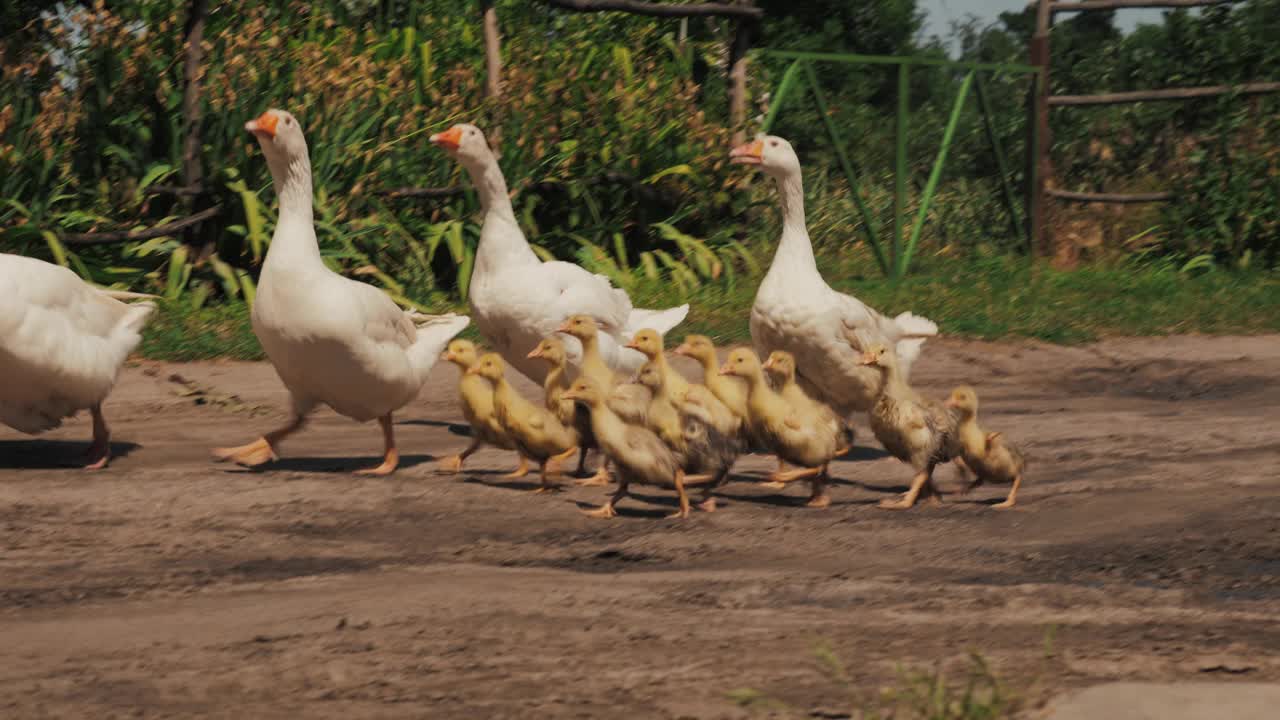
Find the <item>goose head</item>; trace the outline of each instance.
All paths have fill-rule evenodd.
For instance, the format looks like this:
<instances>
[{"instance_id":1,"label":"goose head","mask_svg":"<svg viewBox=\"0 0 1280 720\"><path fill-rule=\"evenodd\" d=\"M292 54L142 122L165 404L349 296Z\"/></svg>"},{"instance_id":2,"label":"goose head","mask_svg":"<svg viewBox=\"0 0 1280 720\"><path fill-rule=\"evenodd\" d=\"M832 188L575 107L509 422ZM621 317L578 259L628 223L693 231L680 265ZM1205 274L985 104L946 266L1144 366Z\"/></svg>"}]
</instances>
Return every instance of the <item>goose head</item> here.
<instances>
[{"instance_id":1,"label":"goose head","mask_svg":"<svg viewBox=\"0 0 1280 720\"><path fill-rule=\"evenodd\" d=\"M972 387L968 386L959 386L953 390L945 403L947 407L952 408L958 411L962 417L969 417L973 416L977 413L978 405L978 401L976 393Z\"/></svg>"},{"instance_id":2,"label":"goose head","mask_svg":"<svg viewBox=\"0 0 1280 720\"><path fill-rule=\"evenodd\" d=\"M636 333L626 347L639 351L651 360L661 353L663 349L663 339L660 333L652 329L642 329Z\"/></svg>"},{"instance_id":3,"label":"goose head","mask_svg":"<svg viewBox=\"0 0 1280 720\"><path fill-rule=\"evenodd\" d=\"M532 359L541 358L553 367L562 367L567 361L567 353L564 344L559 338L549 337L544 339L526 356Z\"/></svg>"},{"instance_id":4,"label":"goose head","mask_svg":"<svg viewBox=\"0 0 1280 720\"><path fill-rule=\"evenodd\" d=\"M662 389L664 384L662 374L656 364L649 362L642 366L638 372L636 378L636 382L650 389L655 395L659 394Z\"/></svg>"},{"instance_id":5,"label":"goose head","mask_svg":"<svg viewBox=\"0 0 1280 720\"><path fill-rule=\"evenodd\" d=\"M747 378L758 376L761 372L761 364L759 358L752 350L745 348L738 348L731 351L719 371L721 375L729 375Z\"/></svg>"},{"instance_id":6,"label":"goose head","mask_svg":"<svg viewBox=\"0 0 1280 720\"><path fill-rule=\"evenodd\" d=\"M477 375L495 384L503 379L505 370L505 364L501 356L496 353L487 353L479 358L479 359L472 367L467 370L467 375Z\"/></svg>"},{"instance_id":7,"label":"goose head","mask_svg":"<svg viewBox=\"0 0 1280 720\"><path fill-rule=\"evenodd\" d=\"M277 167L286 168L295 160L307 157L307 145L299 122L290 112L277 109L268 109L259 116L245 124L245 129L256 137L274 171Z\"/></svg>"},{"instance_id":8,"label":"goose head","mask_svg":"<svg viewBox=\"0 0 1280 720\"><path fill-rule=\"evenodd\" d=\"M581 377L576 380L567 392L563 393L562 398L570 400L589 406L596 406L604 402L604 394L599 386L589 378Z\"/></svg>"},{"instance_id":9,"label":"goose head","mask_svg":"<svg viewBox=\"0 0 1280 720\"><path fill-rule=\"evenodd\" d=\"M792 382L795 378L796 366L795 358L791 353L784 351L773 351L764 364L763 369L776 377L786 383Z\"/></svg>"},{"instance_id":10,"label":"goose head","mask_svg":"<svg viewBox=\"0 0 1280 720\"><path fill-rule=\"evenodd\" d=\"M730 163L758 166L767 174L776 178L800 173L801 168L799 159L792 146L786 139L777 136L761 134L751 141L734 148L730 153Z\"/></svg>"},{"instance_id":11,"label":"goose head","mask_svg":"<svg viewBox=\"0 0 1280 720\"><path fill-rule=\"evenodd\" d=\"M475 344L468 340L456 339L451 341L442 355L442 359L457 365L465 370L475 365L478 359L478 350Z\"/></svg>"},{"instance_id":12,"label":"goose head","mask_svg":"<svg viewBox=\"0 0 1280 720\"><path fill-rule=\"evenodd\" d=\"M715 346L708 336L694 334L685 336L684 341L673 350L674 354L691 358L702 362L715 361Z\"/></svg>"},{"instance_id":13,"label":"goose head","mask_svg":"<svg viewBox=\"0 0 1280 720\"><path fill-rule=\"evenodd\" d=\"M469 168L482 166L495 160L484 134L477 126L465 123L454 125L445 131L431 135L429 141L446 152L451 157Z\"/></svg>"},{"instance_id":14,"label":"goose head","mask_svg":"<svg viewBox=\"0 0 1280 720\"><path fill-rule=\"evenodd\" d=\"M557 332L566 334L584 341L592 339L596 337L599 331L599 327L594 318L588 315L573 315L566 319L557 330Z\"/></svg>"},{"instance_id":15,"label":"goose head","mask_svg":"<svg viewBox=\"0 0 1280 720\"><path fill-rule=\"evenodd\" d=\"M860 364L885 369L890 369L896 367L896 355L884 343L877 343L872 345L861 354Z\"/></svg>"}]
</instances>

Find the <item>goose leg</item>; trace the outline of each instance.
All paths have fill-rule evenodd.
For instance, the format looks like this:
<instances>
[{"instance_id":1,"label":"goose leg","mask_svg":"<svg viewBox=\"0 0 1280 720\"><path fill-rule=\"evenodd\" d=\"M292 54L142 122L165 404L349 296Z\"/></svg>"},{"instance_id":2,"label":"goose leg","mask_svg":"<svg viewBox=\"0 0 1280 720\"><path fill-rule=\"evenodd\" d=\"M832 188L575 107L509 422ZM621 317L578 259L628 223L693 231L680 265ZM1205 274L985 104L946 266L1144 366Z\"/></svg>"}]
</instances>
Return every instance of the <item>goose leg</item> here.
<instances>
[{"instance_id":1,"label":"goose leg","mask_svg":"<svg viewBox=\"0 0 1280 720\"><path fill-rule=\"evenodd\" d=\"M1016 495L1022 480L1022 475L1020 472L1014 479L1012 488L1004 501L993 506L995 509L1007 509L1015 506L1016 502Z\"/></svg>"},{"instance_id":2,"label":"goose leg","mask_svg":"<svg viewBox=\"0 0 1280 720\"><path fill-rule=\"evenodd\" d=\"M306 421L306 413L296 411L286 425L267 433L256 441L241 446L225 448L215 448L212 452L213 458L218 462L230 461L243 466L252 467L276 460L275 448L286 438L302 428Z\"/></svg>"},{"instance_id":3,"label":"goose leg","mask_svg":"<svg viewBox=\"0 0 1280 720\"><path fill-rule=\"evenodd\" d=\"M89 409L92 415L93 439L91 446L86 450L85 457L89 462L83 469L94 470L105 468L110 460L110 432L103 415L100 404L96 404Z\"/></svg>"},{"instance_id":4,"label":"goose leg","mask_svg":"<svg viewBox=\"0 0 1280 720\"><path fill-rule=\"evenodd\" d=\"M610 460L605 456L601 461L597 471L592 477L577 481L576 485L585 486L604 486L608 485L611 479L610 470Z\"/></svg>"},{"instance_id":5,"label":"goose leg","mask_svg":"<svg viewBox=\"0 0 1280 720\"><path fill-rule=\"evenodd\" d=\"M777 470L768 477L770 478L757 484L763 487L777 489L783 488L786 484L782 481L777 479L779 476L784 474L786 467L785 461L781 457L777 457Z\"/></svg>"},{"instance_id":6,"label":"goose leg","mask_svg":"<svg viewBox=\"0 0 1280 720\"><path fill-rule=\"evenodd\" d=\"M785 472L775 473L769 477L772 482L784 484L796 480L819 475L823 472L823 467L817 467L815 468L801 468Z\"/></svg>"},{"instance_id":7,"label":"goose leg","mask_svg":"<svg viewBox=\"0 0 1280 720\"><path fill-rule=\"evenodd\" d=\"M522 454L519 454L519 465L515 471L506 474L500 477L507 479L514 479L521 478L528 474L529 470L529 461L527 457Z\"/></svg>"},{"instance_id":8,"label":"goose leg","mask_svg":"<svg viewBox=\"0 0 1280 720\"><path fill-rule=\"evenodd\" d=\"M560 464L564 461L573 456L578 450L578 446L572 446L565 451L557 455L553 455L544 462L544 474L548 472L556 474L560 474Z\"/></svg>"},{"instance_id":9,"label":"goose leg","mask_svg":"<svg viewBox=\"0 0 1280 720\"><path fill-rule=\"evenodd\" d=\"M831 499L827 489L829 465L822 465L820 474L811 482L811 495L806 504L807 507L816 508L820 509L829 507L831 503Z\"/></svg>"},{"instance_id":10,"label":"goose leg","mask_svg":"<svg viewBox=\"0 0 1280 720\"><path fill-rule=\"evenodd\" d=\"M550 481L549 475L555 463L557 457L563 456L554 456L540 463L540 475L541 485L530 492L536 494L541 494L554 492L558 492L561 488ZM571 449L571 453L577 449Z\"/></svg>"},{"instance_id":11,"label":"goose leg","mask_svg":"<svg viewBox=\"0 0 1280 720\"><path fill-rule=\"evenodd\" d=\"M679 510L675 513L668 515L668 519L683 519L688 517L690 513L690 504L685 486L685 476L683 470L677 469L674 479L675 488L678 496L679 504Z\"/></svg>"},{"instance_id":12,"label":"goose leg","mask_svg":"<svg viewBox=\"0 0 1280 720\"><path fill-rule=\"evenodd\" d=\"M365 475L383 476L390 475L398 467L399 455L395 443L392 421L392 413L377 418L381 427L384 440L384 460L378 467L359 470L356 474Z\"/></svg>"},{"instance_id":13,"label":"goose leg","mask_svg":"<svg viewBox=\"0 0 1280 720\"><path fill-rule=\"evenodd\" d=\"M730 471L726 468L715 475L713 483L705 488L702 498L698 505L699 509L707 513L715 512L717 508L717 500L714 494L716 489L723 486L729 477Z\"/></svg>"},{"instance_id":14,"label":"goose leg","mask_svg":"<svg viewBox=\"0 0 1280 720\"><path fill-rule=\"evenodd\" d=\"M444 458L439 463L442 470L455 474L461 471L464 463L467 458L481 447L483 443L480 439L474 438L468 447L464 449L461 453Z\"/></svg>"},{"instance_id":15,"label":"goose leg","mask_svg":"<svg viewBox=\"0 0 1280 720\"><path fill-rule=\"evenodd\" d=\"M589 517L604 519L616 517L617 513L615 509L616 504L628 495L627 483L624 481L620 481L618 489L603 506L587 511L583 511L583 514Z\"/></svg>"},{"instance_id":16,"label":"goose leg","mask_svg":"<svg viewBox=\"0 0 1280 720\"><path fill-rule=\"evenodd\" d=\"M884 500L879 503L880 508L902 510L912 508L920 495L931 483L932 465L921 471L913 478L911 488L898 500Z\"/></svg>"}]
</instances>

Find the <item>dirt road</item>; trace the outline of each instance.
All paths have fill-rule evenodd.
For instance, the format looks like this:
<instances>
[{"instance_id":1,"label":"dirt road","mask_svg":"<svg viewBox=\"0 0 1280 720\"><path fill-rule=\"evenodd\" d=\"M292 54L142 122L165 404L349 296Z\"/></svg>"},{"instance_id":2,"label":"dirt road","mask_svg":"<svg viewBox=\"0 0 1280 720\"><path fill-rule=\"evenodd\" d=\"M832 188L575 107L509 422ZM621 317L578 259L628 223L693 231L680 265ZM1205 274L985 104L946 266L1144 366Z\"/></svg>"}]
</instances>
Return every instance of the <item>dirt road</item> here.
<instances>
[{"instance_id":1,"label":"dirt road","mask_svg":"<svg viewBox=\"0 0 1280 720\"><path fill-rule=\"evenodd\" d=\"M882 455L860 417L858 450L835 468L834 506L824 511L802 508L806 487L775 492L754 483L772 464L764 457L745 458L717 513L668 522L673 497L644 489L612 522L583 518L576 509L606 497L602 488L577 488L552 497L528 494L533 482L499 480L515 464L508 454L483 450L462 477L438 475L432 460L462 448L453 367L439 366L422 398L397 419L405 463L391 479L356 478L349 470L377 463L379 430L325 413L264 473L210 464L209 447L247 441L279 419L284 396L270 368L260 364L140 365L127 369L107 408L119 455L109 469L92 474L59 466L87 445L87 417L38 440L0 429L0 716L7 717L564 717L741 717L728 693L750 687L804 715L842 709L896 681L898 665L959 671L971 650L981 652L1008 683L1035 698L1104 680L1280 680L1280 520L1279 337L1112 340L1086 348L938 341L927 346L915 383L935 396L964 381L979 387L986 424L1022 442L1034 462L1017 509L992 511L1002 487L900 514L873 505L904 486L911 472ZM820 672L815 648L828 645L847 667L848 688Z\"/></svg>"}]
</instances>

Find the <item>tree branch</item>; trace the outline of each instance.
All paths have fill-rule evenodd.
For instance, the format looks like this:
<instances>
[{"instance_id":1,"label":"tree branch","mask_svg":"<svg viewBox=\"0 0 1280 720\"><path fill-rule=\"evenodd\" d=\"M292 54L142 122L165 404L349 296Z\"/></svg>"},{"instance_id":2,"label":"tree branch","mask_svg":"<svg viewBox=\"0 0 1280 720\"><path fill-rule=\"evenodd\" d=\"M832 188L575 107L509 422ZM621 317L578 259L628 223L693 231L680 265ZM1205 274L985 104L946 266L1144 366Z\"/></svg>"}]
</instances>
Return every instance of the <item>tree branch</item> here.
<instances>
[{"instance_id":1,"label":"tree branch","mask_svg":"<svg viewBox=\"0 0 1280 720\"><path fill-rule=\"evenodd\" d=\"M758 20L764 16L763 9L747 6L740 6L713 2L676 5L635 0L541 0L545 3L562 9L580 12L593 12L616 11L648 16L670 18L705 17L721 17Z\"/></svg>"},{"instance_id":2,"label":"tree branch","mask_svg":"<svg viewBox=\"0 0 1280 720\"><path fill-rule=\"evenodd\" d=\"M113 231L98 233L66 233L61 238L64 243L75 245L90 245L137 241L172 235L221 214L221 206L214 206L183 219L148 229L133 231Z\"/></svg>"}]
</instances>

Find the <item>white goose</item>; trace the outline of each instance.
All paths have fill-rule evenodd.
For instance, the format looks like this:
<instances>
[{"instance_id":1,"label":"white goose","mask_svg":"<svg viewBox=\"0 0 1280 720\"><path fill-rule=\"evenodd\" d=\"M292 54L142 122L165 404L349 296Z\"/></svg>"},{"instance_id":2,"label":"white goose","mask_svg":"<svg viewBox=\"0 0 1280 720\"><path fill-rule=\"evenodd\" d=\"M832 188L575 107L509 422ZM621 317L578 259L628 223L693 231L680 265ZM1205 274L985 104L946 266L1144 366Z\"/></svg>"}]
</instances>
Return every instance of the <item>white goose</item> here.
<instances>
[{"instance_id":1,"label":"white goose","mask_svg":"<svg viewBox=\"0 0 1280 720\"><path fill-rule=\"evenodd\" d=\"M762 358L776 350L785 350L795 356L798 377L807 390L836 408L843 415L868 410L876 399L882 380L878 372L859 363L860 353L876 341L894 345L904 378L926 338L938 334L935 323L907 312L890 319L857 299L832 289L820 275L806 227L800 162L788 140L774 136L761 136L732 150L730 162L755 165L774 178L780 194L783 220L782 237L770 268L759 287L749 320L753 344Z\"/></svg>"},{"instance_id":2,"label":"white goose","mask_svg":"<svg viewBox=\"0 0 1280 720\"><path fill-rule=\"evenodd\" d=\"M141 340L140 332L156 307L150 302L127 304L119 300L145 296L101 290L84 282L69 269L31 258L0 253L0 421L23 433L34 434L53 429L82 409L90 409L93 421L93 441L86 453L88 470L104 468L110 459L109 432L100 406L115 384L120 367Z\"/></svg>"},{"instance_id":3,"label":"white goose","mask_svg":"<svg viewBox=\"0 0 1280 720\"><path fill-rule=\"evenodd\" d=\"M612 287L608 278L592 273L575 264L558 261L543 262L532 250L517 222L502 172L481 131L473 125L459 124L429 139L465 167L478 191L483 210L482 229L469 291L470 308L478 329L509 364L534 381L542 382L549 366L527 355L544 338L554 333L568 317L579 314L591 315L600 327L599 348L606 363L616 371L633 372L647 361L641 353L624 347L635 332L646 327L666 333L686 318L688 304L665 310L634 309L626 291ZM576 368L581 358L581 344L571 336L564 339L570 363Z\"/></svg>"},{"instance_id":4,"label":"white goose","mask_svg":"<svg viewBox=\"0 0 1280 720\"><path fill-rule=\"evenodd\" d=\"M278 443L302 427L309 412L321 403L358 422L379 419L385 444L383 463L362 473L384 475L395 470L399 458L393 435L392 413L414 399L446 344L469 323L464 315L427 316L401 310L382 290L331 272L322 262L313 225L311 171L306 142L298 122L288 111L268 110L245 127L256 136L266 157L279 200L278 221L262 271L251 317L254 331L291 396L292 416L287 424L246 445L213 450L215 458L253 467L274 459Z\"/></svg>"}]
</instances>

